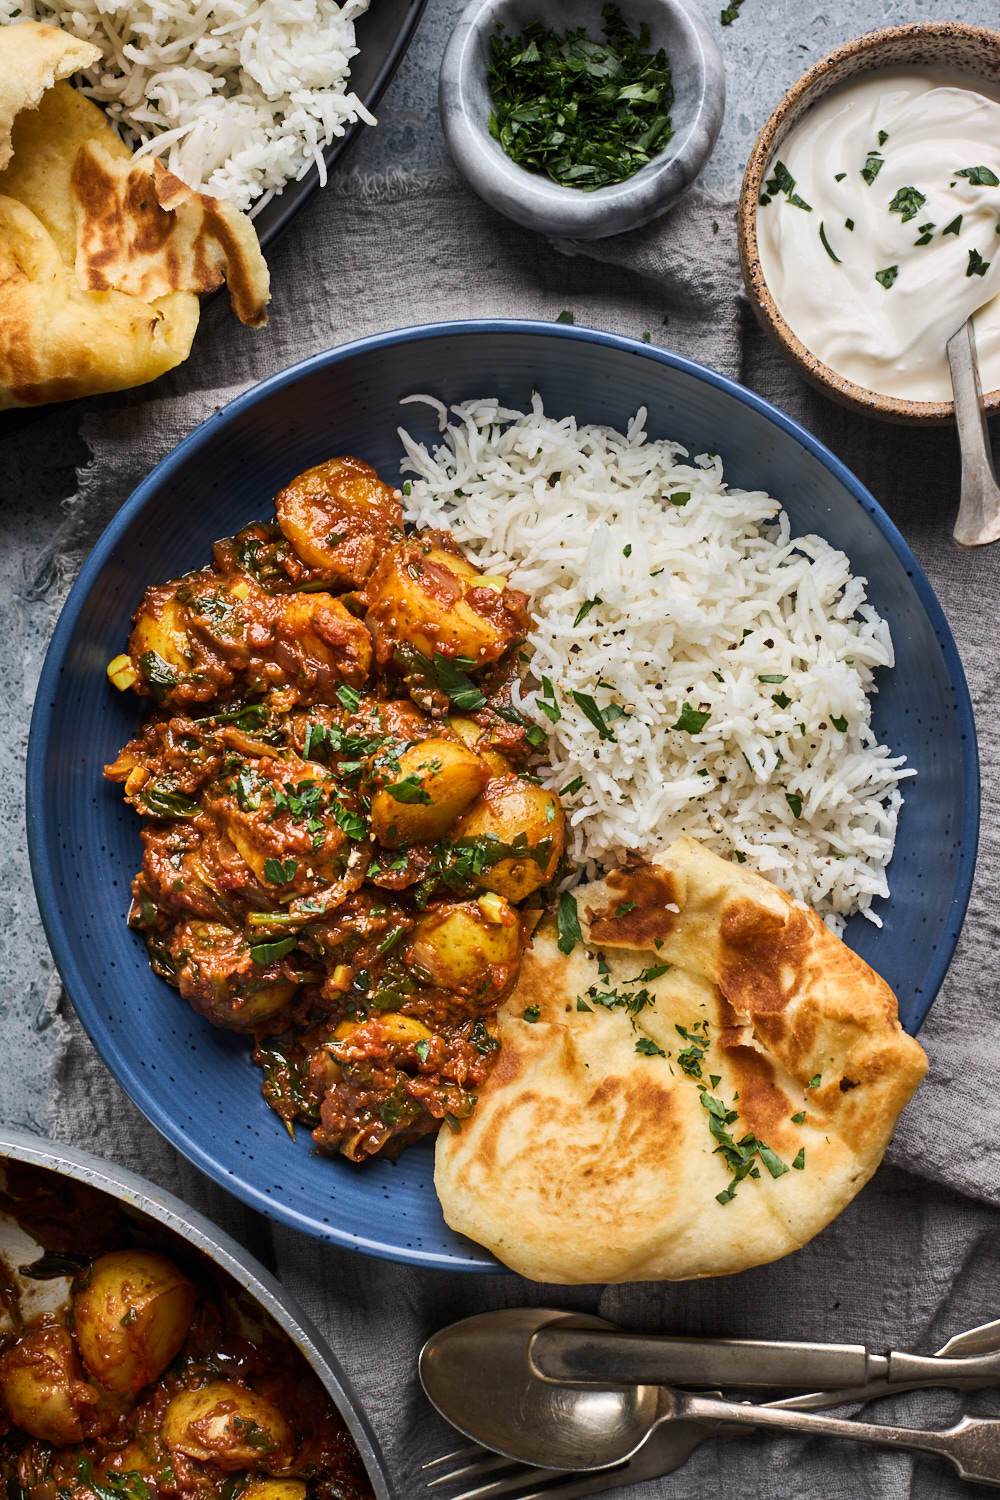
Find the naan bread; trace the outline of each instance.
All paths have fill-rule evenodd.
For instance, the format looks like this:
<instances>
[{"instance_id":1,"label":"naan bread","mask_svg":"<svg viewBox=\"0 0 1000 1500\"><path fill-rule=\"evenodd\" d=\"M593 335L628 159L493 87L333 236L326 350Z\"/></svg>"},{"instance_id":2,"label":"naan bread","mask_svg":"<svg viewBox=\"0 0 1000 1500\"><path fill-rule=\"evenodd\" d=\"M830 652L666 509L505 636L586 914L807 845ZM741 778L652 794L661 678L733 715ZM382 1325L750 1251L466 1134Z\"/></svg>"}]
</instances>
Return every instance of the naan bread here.
<instances>
[{"instance_id":1,"label":"naan bread","mask_svg":"<svg viewBox=\"0 0 1000 1500\"><path fill-rule=\"evenodd\" d=\"M16 117L23 111L36 108L45 92L58 80L67 78L77 71L91 66L101 58L101 49L92 43L76 38L56 28L39 23L24 23L4 27L0 37L0 171L7 166L12 156L11 132Z\"/></svg>"},{"instance_id":2,"label":"naan bread","mask_svg":"<svg viewBox=\"0 0 1000 1500\"><path fill-rule=\"evenodd\" d=\"M499 1012L502 1051L470 1122L438 1136L435 1182L447 1222L530 1279L564 1284L687 1279L728 1274L773 1261L806 1243L852 1199L878 1166L902 1109L926 1072L926 1055L898 1024L896 1000L888 986L808 909L765 881L682 837L652 864L636 865L576 891L586 943L564 958L551 925L540 927L514 993ZM737 1149L749 1133L766 1146L739 1182L718 1148L728 1137L737 1162L750 1159L752 1145Z\"/></svg>"},{"instance_id":3,"label":"naan bread","mask_svg":"<svg viewBox=\"0 0 1000 1500\"><path fill-rule=\"evenodd\" d=\"M257 327L266 321L269 276L251 223L231 206L192 191L150 158L135 160L94 103L60 79L100 57L99 49L46 25L27 22L0 27L0 185L0 409L122 389L151 381L187 358L199 319L198 294L212 291L228 278L232 306L243 321Z\"/></svg>"}]
</instances>

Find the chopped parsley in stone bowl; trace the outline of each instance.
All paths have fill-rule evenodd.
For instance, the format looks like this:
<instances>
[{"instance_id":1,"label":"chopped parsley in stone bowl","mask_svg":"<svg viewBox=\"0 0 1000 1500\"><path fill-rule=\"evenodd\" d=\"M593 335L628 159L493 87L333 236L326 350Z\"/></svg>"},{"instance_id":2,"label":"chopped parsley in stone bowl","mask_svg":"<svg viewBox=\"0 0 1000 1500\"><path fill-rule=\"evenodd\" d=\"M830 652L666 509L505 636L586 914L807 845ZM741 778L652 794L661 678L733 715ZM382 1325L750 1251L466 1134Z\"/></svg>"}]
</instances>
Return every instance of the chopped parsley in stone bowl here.
<instances>
[{"instance_id":1,"label":"chopped parsley in stone bowl","mask_svg":"<svg viewBox=\"0 0 1000 1500\"><path fill-rule=\"evenodd\" d=\"M620 11L597 0L474 0L462 14L445 51L439 81L439 103L445 138L458 167L485 202L523 226L547 234L586 239L602 238L641 226L665 211L691 187L714 148L724 114L725 86L721 57L708 22L693 0L632 0ZM538 118L531 119L531 70L516 43L527 32L527 40L584 31L588 40L562 70L559 58L540 59L538 88L547 90ZM574 165L572 137L583 135L575 121L561 113L552 122L553 102L584 94L590 150ZM625 129L621 105L632 99L643 129ZM575 68L582 76L578 92L568 76ZM610 97L615 80L621 80L617 98Z\"/></svg>"}]
</instances>

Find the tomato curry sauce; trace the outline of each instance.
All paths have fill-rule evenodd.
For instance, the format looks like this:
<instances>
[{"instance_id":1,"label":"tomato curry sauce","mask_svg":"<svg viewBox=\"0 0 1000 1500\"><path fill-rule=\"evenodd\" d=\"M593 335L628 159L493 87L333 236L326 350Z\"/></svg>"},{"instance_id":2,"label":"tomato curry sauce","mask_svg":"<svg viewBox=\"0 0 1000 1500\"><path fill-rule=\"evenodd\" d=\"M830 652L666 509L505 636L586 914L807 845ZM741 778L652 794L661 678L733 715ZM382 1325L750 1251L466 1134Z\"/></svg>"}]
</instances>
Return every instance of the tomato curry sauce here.
<instances>
[{"instance_id":1,"label":"tomato curry sauce","mask_svg":"<svg viewBox=\"0 0 1000 1500\"><path fill-rule=\"evenodd\" d=\"M275 521L253 524L215 545L212 565L146 589L125 651L107 669L113 683L153 701L149 718L105 772L143 817L143 857L129 920L145 934L152 967L213 1023L252 1035L267 1101L289 1125L306 1123L318 1148L359 1161L378 1152L390 1156L445 1121L458 1129L497 1058L496 1009L515 984L524 945L563 871L564 815L558 799L530 773L544 733L522 717L513 700L528 623L527 596L471 565L445 531L405 532L399 492L354 458L336 458L303 473L277 496Z\"/></svg>"}]
</instances>

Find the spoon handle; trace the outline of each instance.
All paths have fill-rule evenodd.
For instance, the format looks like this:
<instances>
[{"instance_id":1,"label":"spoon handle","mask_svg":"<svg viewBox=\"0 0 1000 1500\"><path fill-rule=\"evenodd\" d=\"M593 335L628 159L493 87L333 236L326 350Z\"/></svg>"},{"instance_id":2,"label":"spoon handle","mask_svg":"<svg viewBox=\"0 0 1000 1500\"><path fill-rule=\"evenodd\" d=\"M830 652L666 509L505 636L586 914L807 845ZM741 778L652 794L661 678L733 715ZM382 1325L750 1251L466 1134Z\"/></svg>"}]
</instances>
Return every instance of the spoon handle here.
<instances>
[{"instance_id":1,"label":"spoon handle","mask_svg":"<svg viewBox=\"0 0 1000 1500\"><path fill-rule=\"evenodd\" d=\"M544 1380L564 1384L640 1385L692 1385L756 1387L808 1386L859 1386L889 1374L889 1359L871 1355L860 1345L709 1339L633 1334L616 1330L564 1328L556 1324L540 1329L529 1342L529 1360L534 1373Z\"/></svg>"},{"instance_id":2,"label":"spoon handle","mask_svg":"<svg viewBox=\"0 0 1000 1500\"><path fill-rule=\"evenodd\" d=\"M733 1424L759 1429L768 1428L794 1433L840 1437L878 1446L931 1452L947 1458L963 1478L1000 1487L1000 1419L980 1419L964 1417L952 1428L939 1431L926 1431L847 1420L773 1407L732 1403L709 1397L691 1396L674 1391L674 1406L667 1420L695 1420Z\"/></svg>"},{"instance_id":3,"label":"spoon handle","mask_svg":"<svg viewBox=\"0 0 1000 1500\"><path fill-rule=\"evenodd\" d=\"M961 494L960 507L953 534L959 547L970 548L1000 540L1000 491L994 470L988 429L984 412L976 351L973 321L970 317L947 343L946 350L950 366L961 457Z\"/></svg>"}]
</instances>

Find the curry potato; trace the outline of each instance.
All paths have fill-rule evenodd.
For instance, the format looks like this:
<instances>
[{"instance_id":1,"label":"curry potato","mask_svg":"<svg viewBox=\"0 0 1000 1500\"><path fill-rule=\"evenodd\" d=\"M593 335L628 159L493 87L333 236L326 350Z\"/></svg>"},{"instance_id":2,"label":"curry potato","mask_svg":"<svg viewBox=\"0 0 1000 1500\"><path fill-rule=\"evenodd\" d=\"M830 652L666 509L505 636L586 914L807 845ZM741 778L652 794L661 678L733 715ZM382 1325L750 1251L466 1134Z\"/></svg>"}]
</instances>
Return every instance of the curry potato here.
<instances>
[{"instance_id":1,"label":"curry potato","mask_svg":"<svg viewBox=\"0 0 1000 1500\"><path fill-rule=\"evenodd\" d=\"M291 1429L279 1411L263 1397L233 1382L219 1380L197 1390L182 1390L170 1400L163 1417L162 1436L168 1447L194 1459L211 1461L226 1471L262 1468L269 1470L286 1467L294 1445Z\"/></svg>"},{"instance_id":2,"label":"curry potato","mask_svg":"<svg viewBox=\"0 0 1000 1500\"><path fill-rule=\"evenodd\" d=\"M563 851L565 831L565 818L557 795L511 773L492 780L456 827L455 839L495 840L507 847L521 843L523 849L491 865L476 877L480 886L517 903L547 883L554 875Z\"/></svg>"},{"instance_id":3,"label":"curry potato","mask_svg":"<svg viewBox=\"0 0 1000 1500\"><path fill-rule=\"evenodd\" d=\"M371 798L371 827L379 842L390 848L416 843L432 843L442 838L480 794L489 781L490 770L482 759L459 742L442 738L428 738L404 751L398 758L399 771Z\"/></svg>"},{"instance_id":4,"label":"curry potato","mask_svg":"<svg viewBox=\"0 0 1000 1500\"><path fill-rule=\"evenodd\" d=\"M89 1283L73 1296L74 1329L84 1365L105 1387L118 1392L136 1392L158 1377L178 1352L187 1336L197 1296L193 1285L168 1258L154 1251L123 1250L110 1252L94 1261Z\"/></svg>"},{"instance_id":5,"label":"curry potato","mask_svg":"<svg viewBox=\"0 0 1000 1500\"><path fill-rule=\"evenodd\" d=\"M493 966L515 966L521 953L521 929L518 915L503 898L497 897L497 906L484 907L477 901L443 904L426 912L418 919L408 950L409 962L430 974L433 983L447 989L474 988L490 975Z\"/></svg>"},{"instance_id":6,"label":"curry potato","mask_svg":"<svg viewBox=\"0 0 1000 1500\"><path fill-rule=\"evenodd\" d=\"M24 1338L0 1360L0 1396L7 1414L15 1424L38 1439L60 1446L81 1442L84 1436L83 1417L98 1401L98 1390L84 1381L73 1339L67 1328L56 1326L36 1329Z\"/></svg>"}]
</instances>

